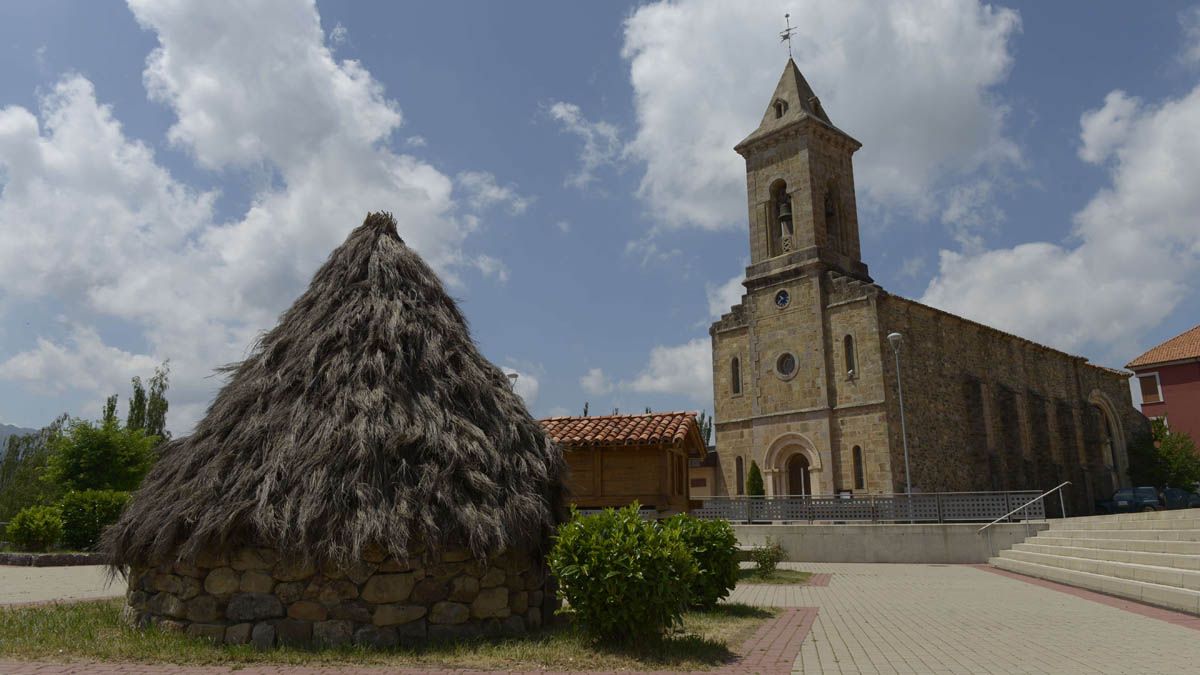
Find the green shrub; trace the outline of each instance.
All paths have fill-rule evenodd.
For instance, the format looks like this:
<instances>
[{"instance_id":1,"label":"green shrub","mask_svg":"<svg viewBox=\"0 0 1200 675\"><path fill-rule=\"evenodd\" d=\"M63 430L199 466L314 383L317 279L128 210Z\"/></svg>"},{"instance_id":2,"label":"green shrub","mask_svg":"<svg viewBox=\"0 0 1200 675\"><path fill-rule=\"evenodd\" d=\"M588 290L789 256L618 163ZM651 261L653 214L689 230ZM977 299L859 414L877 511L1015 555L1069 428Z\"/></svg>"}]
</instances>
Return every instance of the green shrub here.
<instances>
[{"instance_id":1,"label":"green shrub","mask_svg":"<svg viewBox=\"0 0 1200 675\"><path fill-rule=\"evenodd\" d=\"M678 624L691 599L691 585L696 574L696 563L682 539L678 528L662 527L644 520L639 514L639 505L635 503L620 510L606 509L598 515L584 516L572 510L571 519L560 527L548 561L551 571L558 579L560 594L569 604L582 628L594 638L610 642L631 643L660 639L664 632Z\"/></svg>"},{"instance_id":2,"label":"green shrub","mask_svg":"<svg viewBox=\"0 0 1200 675\"><path fill-rule=\"evenodd\" d=\"M775 571L779 562L785 557L785 552L781 545L773 542L768 538L765 544L761 546L754 547L751 553L751 557L756 565L756 573L762 577L767 577Z\"/></svg>"},{"instance_id":3,"label":"green shrub","mask_svg":"<svg viewBox=\"0 0 1200 675\"><path fill-rule=\"evenodd\" d=\"M71 491L61 500L62 529L63 527L62 542L65 547L74 550L90 550L95 547L104 528L115 522L130 498L130 493L110 490Z\"/></svg>"},{"instance_id":4,"label":"green shrub","mask_svg":"<svg viewBox=\"0 0 1200 675\"><path fill-rule=\"evenodd\" d=\"M23 509L17 513L7 527L6 534L9 541L20 550L31 551L45 551L58 541L62 533L63 526L59 508L52 506L31 506Z\"/></svg>"},{"instance_id":5,"label":"green shrub","mask_svg":"<svg viewBox=\"0 0 1200 675\"><path fill-rule=\"evenodd\" d=\"M684 514L680 514L665 521L665 526L677 529L697 564L697 574L692 584L691 606L701 608L711 608L728 595L735 586L738 578L737 539L732 527L725 520L704 520Z\"/></svg>"}]
</instances>

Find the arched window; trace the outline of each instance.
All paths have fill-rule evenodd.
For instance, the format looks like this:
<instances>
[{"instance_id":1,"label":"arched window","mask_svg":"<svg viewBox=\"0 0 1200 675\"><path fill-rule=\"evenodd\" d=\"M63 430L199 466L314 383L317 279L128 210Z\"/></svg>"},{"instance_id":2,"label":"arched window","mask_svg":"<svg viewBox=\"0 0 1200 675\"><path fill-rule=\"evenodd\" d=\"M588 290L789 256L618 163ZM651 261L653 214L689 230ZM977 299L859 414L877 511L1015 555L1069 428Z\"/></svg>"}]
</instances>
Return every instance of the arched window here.
<instances>
[{"instance_id":1,"label":"arched window","mask_svg":"<svg viewBox=\"0 0 1200 675\"><path fill-rule=\"evenodd\" d=\"M854 378L857 374L857 368L854 339L852 335L847 334L843 341L845 366L847 377Z\"/></svg>"},{"instance_id":2,"label":"arched window","mask_svg":"<svg viewBox=\"0 0 1200 675\"><path fill-rule=\"evenodd\" d=\"M734 357L731 362L731 393L736 395L741 393L741 385L740 362L739 357Z\"/></svg>"},{"instance_id":3,"label":"arched window","mask_svg":"<svg viewBox=\"0 0 1200 675\"><path fill-rule=\"evenodd\" d=\"M779 255L794 249L794 235L792 205L785 181L779 180L772 184L770 191L771 201L770 215L771 221L769 228L771 244L770 249L772 255Z\"/></svg>"},{"instance_id":4,"label":"arched window","mask_svg":"<svg viewBox=\"0 0 1200 675\"><path fill-rule=\"evenodd\" d=\"M736 494L739 496L744 495L744 464L742 456L737 456L735 462Z\"/></svg>"},{"instance_id":5,"label":"arched window","mask_svg":"<svg viewBox=\"0 0 1200 675\"><path fill-rule=\"evenodd\" d=\"M831 184L826 190L824 196L824 213L828 243L838 250L842 249L841 242L841 234L840 211L838 200L838 192L836 184Z\"/></svg>"},{"instance_id":6,"label":"arched window","mask_svg":"<svg viewBox=\"0 0 1200 675\"><path fill-rule=\"evenodd\" d=\"M854 477L854 489L859 490L865 489L865 471L862 448L858 446L854 446L852 450L852 454Z\"/></svg>"},{"instance_id":7,"label":"arched window","mask_svg":"<svg viewBox=\"0 0 1200 675\"><path fill-rule=\"evenodd\" d=\"M773 104L775 116L776 120L777 119L781 118L788 108L786 101L780 100L782 99L777 99Z\"/></svg>"}]
</instances>

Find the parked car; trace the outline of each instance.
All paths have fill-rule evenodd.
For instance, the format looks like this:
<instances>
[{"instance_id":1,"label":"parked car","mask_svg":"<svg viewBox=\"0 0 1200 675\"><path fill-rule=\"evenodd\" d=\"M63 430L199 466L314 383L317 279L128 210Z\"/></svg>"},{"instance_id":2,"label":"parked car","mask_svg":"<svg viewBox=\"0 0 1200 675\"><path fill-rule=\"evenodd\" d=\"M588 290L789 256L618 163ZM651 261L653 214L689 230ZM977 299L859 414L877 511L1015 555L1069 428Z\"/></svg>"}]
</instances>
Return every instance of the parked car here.
<instances>
[{"instance_id":1,"label":"parked car","mask_svg":"<svg viewBox=\"0 0 1200 675\"><path fill-rule=\"evenodd\" d=\"M1164 508L1164 502L1160 499L1157 489L1153 487L1136 487L1117 490L1110 499L1096 501L1096 513L1107 514L1159 510Z\"/></svg>"},{"instance_id":2,"label":"parked car","mask_svg":"<svg viewBox=\"0 0 1200 675\"><path fill-rule=\"evenodd\" d=\"M1200 508L1200 494L1180 488L1175 488L1167 487L1162 494L1163 500L1166 509Z\"/></svg>"}]
</instances>

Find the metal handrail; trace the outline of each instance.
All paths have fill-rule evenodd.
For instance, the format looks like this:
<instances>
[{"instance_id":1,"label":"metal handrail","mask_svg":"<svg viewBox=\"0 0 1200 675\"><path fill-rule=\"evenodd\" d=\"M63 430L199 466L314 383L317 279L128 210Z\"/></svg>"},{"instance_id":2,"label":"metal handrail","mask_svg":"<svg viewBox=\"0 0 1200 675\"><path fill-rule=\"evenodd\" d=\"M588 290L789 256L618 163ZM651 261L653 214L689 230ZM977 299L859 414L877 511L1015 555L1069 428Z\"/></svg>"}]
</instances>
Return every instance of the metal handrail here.
<instances>
[{"instance_id":1,"label":"metal handrail","mask_svg":"<svg viewBox=\"0 0 1200 675\"><path fill-rule=\"evenodd\" d=\"M1061 489L1066 486L1073 484L1069 481L1066 481L1053 488L991 522L977 530L977 534L980 534L992 526L1008 518L1014 514L1026 508L1032 504ZM1060 506L1065 518L1065 502L1060 491L1059 493L1060 499Z\"/></svg>"}]
</instances>

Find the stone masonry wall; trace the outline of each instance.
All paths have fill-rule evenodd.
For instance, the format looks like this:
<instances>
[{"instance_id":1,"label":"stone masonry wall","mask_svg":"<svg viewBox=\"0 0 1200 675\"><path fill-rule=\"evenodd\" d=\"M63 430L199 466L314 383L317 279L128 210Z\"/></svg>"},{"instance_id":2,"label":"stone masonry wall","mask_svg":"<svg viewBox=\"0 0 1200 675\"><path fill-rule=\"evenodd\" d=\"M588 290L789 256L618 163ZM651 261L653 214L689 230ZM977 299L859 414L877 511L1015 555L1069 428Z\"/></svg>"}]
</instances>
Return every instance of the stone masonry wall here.
<instances>
[{"instance_id":1,"label":"stone masonry wall","mask_svg":"<svg viewBox=\"0 0 1200 675\"><path fill-rule=\"evenodd\" d=\"M247 547L231 555L203 555L193 564L177 564L130 571L124 619L135 626L154 625L229 644L251 643L264 650L279 644L357 644L382 648L405 642L468 637L489 634L519 634L540 626L556 607L550 574L523 553L511 552L490 559L486 565L473 559L467 550L446 550L437 563L424 563L418 554L406 562L369 551L362 562L348 569L325 569L280 559L272 549Z\"/></svg>"}]
</instances>

